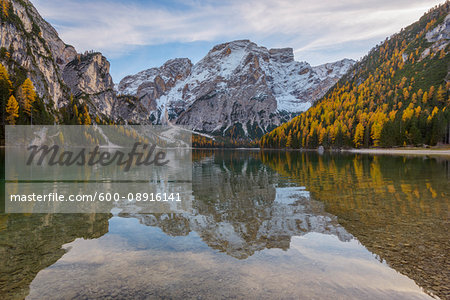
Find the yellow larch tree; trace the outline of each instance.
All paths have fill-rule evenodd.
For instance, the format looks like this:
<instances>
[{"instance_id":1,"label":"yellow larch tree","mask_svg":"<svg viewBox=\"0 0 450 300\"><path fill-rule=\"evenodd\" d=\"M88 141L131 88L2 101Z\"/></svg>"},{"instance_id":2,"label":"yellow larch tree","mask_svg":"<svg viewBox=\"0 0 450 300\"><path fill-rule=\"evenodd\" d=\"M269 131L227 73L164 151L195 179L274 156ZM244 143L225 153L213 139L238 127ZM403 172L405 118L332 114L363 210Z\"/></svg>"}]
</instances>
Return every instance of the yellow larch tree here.
<instances>
[{"instance_id":1,"label":"yellow larch tree","mask_svg":"<svg viewBox=\"0 0 450 300\"><path fill-rule=\"evenodd\" d=\"M364 126L360 123L359 122L357 126L356 126L354 139L353 141L355 145L356 148L358 148L362 146L364 138Z\"/></svg>"},{"instance_id":2,"label":"yellow larch tree","mask_svg":"<svg viewBox=\"0 0 450 300\"><path fill-rule=\"evenodd\" d=\"M16 123L16 119L18 118L19 114L19 107L18 103L13 95L11 95L7 103L6 109L7 115L6 119L9 124L11 125L15 125Z\"/></svg>"},{"instance_id":3,"label":"yellow larch tree","mask_svg":"<svg viewBox=\"0 0 450 300\"><path fill-rule=\"evenodd\" d=\"M92 121L91 120L87 106L85 104L84 109L84 115L83 113L84 121L84 125L91 125Z\"/></svg>"},{"instance_id":4,"label":"yellow larch tree","mask_svg":"<svg viewBox=\"0 0 450 300\"><path fill-rule=\"evenodd\" d=\"M36 99L36 93L33 84L29 78L27 78L21 86L20 89L20 96L19 96L23 111L29 116L32 116L32 106Z\"/></svg>"},{"instance_id":5,"label":"yellow larch tree","mask_svg":"<svg viewBox=\"0 0 450 300\"><path fill-rule=\"evenodd\" d=\"M7 17L8 17L8 13L10 5L10 4L9 0L0 0L1 9L2 15L6 16Z\"/></svg>"},{"instance_id":6,"label":"yellow larch tree","mask_svg":"<svg viewBox=\"0 0 450 300\"><path fill-rule=\"evenodd\" d=\"M9 76L8 72L4 66L0 63L0 92L4 94L11 94L12 90L12 83L9 77ZM6 101L6 99L3 100Z\"/></svg>"},{"instance_id":7,"label":"yellow larch tree","mask_svg":"<svg viewBox=\"0 0 450 300\"><path fill-rule=\"evenodd\" d=\"M442 85L440 85L437 92L437 101L442 102L446 101L445 100L445 95L446 91L444 89Z\"/></svg>"}]
</instances>

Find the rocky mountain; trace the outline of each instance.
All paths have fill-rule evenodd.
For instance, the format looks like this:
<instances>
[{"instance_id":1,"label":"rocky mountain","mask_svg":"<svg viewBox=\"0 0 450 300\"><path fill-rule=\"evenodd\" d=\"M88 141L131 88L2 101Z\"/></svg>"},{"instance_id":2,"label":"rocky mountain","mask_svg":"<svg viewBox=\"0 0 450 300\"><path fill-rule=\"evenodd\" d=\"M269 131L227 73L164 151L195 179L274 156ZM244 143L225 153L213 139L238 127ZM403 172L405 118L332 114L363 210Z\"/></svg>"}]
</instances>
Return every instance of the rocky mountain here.
<instances>
[{"instance_id":1,"label":"rocky mountain","mask_svg":"<svg viewBox=\"0 0 450 300\"><path fill-rule=\"evenodd\" d=\"M41 17L29 0L5 0L4 8L2 12L0 54L0 61L7 69L11 77L16 79L14 83L17 87L27 76L31 79L38 95L48 104L49 108L55 111L67 105L71 94L88 104L91 114L97 114L110 116L112 106L116 97L113 91L114 86L109 71L109 62L99 53L92 53L78 54L74 47L66 44L60 39L55 29Z\"/></svg>"},{"instance_id":2,"label":"rocky mountain","mask_svg":"<svg viewBox=\"0 0 450 300\"><path fill-rule=\"evenodd\" d=\"M91 110L98 114L102 114L113 119L113 108L117 100L113 82L109 72L110 65L106 58L101 53L95 52L97 53L87 53L83 55L77 55L75 59L69 62L63 69L63 78L65 83L69 87L71 92L75 97L84 99L90 104Z\"/></svg>"},{"instance_id":3,"label":"rocky mountain","mask_svg":"<svg viewBox=\"0 0 450 300\"><path fill-rule=\"evenodd\" d=\"M12 95L20 96L20 87L26 78L30 78L42 103L34 109L47 109L52 117L45 122L70 124L114 123L143 124L174 124L185 125L196 131L233 137L258 137L297 114L306 110L345 74L354 62L346 59L338 62L314 67L305 62L295 61L292 48L268 49L245 39L217 45L200 61L194 65L187 57L169 60L162 67L149 69L123 79L115 90L109 71L109 61L100 53L92 51L79 54L75 48L62 42L54 28L42 18L29 0L2 0L0 62L13 80L12 90L5 90L1 96L3 103ZM32 119L20 113L19 124L30 124ZM39 122L35 115L35 122Z\"/></svg>"},{"instance_id":4,"label":"rocky mountain","mask_svg":"<svg viewBox=\"0 0 450 300\"><path fill-rule=\"evenodd\" d=\"M292 115L306 110L347 72L354 62L348 59L312 68L308 63L295 61L292 48L276 49L269 49L259 46L248 40L239 40L215 46L204 58L194 65L186 58L170 60L159 68L152 68L124 78L117 87L118 94L135 96L140 104L150 112L151 121L165 123L170 122L188 126L197 131L228 135L258 136ZM124 115L117 113L124 119L129 118L130 110Z\"/></svg>"}]
</instances>

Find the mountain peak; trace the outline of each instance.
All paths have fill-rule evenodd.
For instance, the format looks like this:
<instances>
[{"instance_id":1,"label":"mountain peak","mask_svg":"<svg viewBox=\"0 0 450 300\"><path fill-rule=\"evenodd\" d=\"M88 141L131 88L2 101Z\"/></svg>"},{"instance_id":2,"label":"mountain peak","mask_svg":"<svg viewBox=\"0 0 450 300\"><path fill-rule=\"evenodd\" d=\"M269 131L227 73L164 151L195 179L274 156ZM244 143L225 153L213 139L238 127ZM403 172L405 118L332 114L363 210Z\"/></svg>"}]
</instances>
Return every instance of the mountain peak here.
<instances>
[{"instance_id":1,"label":"mountain peak","mask_svg":"<svg viewBox=\"0 0 450 300\"><path fill-rule=\"evenodd\" d=\"M316 69L311 67L307 62L295 62L293 48L268 49L248 40L236 40L214 46L203 59L194 65L187 59L172 59L159 68L153 68L125 78L119 83L119 93L136 96L156 117L155 122L165 122L170 121L189 126L194 130L227 135L231 130L245 136L257 136L267 131L271 126L279 124L293 114L307 110L315 100L322 96L352 65L352 61L344 61L326 65Z\"/></svg>"},{"instance_id":2,"label":"mountain peak","mask_svg":"<svg viewBox=\"0 0 450 300\"><path fill-rule=\"evenodd\" d=\"M269 50L270 58L278 62L283 63L290 63L294 61L294 55L293 48L274 48Z\"/></svg>"},{"instance_id":3,"label":"mountain peak","mask_svg":"<svg viewBox=\"0 0 450 300\"><path fill-rule=\"evenodd\" d=\"M215 52L220 51L228 47L237 49L238 48L245 48L249 46L252 46L257 47L257 44L247 39L244 39L240 40L236 40L219 44L213 47L210 52Z\"/></svg>"}]
</instances>

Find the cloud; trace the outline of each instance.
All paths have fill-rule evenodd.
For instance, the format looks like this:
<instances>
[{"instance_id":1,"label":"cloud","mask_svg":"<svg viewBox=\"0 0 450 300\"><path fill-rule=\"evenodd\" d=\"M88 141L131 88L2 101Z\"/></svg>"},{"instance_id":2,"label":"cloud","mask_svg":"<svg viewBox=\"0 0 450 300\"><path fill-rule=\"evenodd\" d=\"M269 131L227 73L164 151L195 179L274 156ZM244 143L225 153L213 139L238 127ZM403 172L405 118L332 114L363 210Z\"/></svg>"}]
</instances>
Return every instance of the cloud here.
<instances>
[{"instance_id":1,"label":"cloud","mask_svg":"<svg viewBox=\"0 0 450 300\"><path fill-rule=\"evenodd\" d=\"M381 40L416 20L427 10L442 1L436 0L421 1L417 0L345 0L341 1L329 0L306 0L292 1L284 0L214 1L202 0L182 1L171 1L166 3L145 1L65 0L36 0L32 1L44 17L56 27L64 41L73 45L80 51L94 49L115 56L123 55L136 46L158 45L175 42L214 41L223 41L241 38L247 38L260 42L269 47L293 47L297 54L326 50L337 45L353 44L360 41L377 39Z\"/></svg>"}]
</instances>

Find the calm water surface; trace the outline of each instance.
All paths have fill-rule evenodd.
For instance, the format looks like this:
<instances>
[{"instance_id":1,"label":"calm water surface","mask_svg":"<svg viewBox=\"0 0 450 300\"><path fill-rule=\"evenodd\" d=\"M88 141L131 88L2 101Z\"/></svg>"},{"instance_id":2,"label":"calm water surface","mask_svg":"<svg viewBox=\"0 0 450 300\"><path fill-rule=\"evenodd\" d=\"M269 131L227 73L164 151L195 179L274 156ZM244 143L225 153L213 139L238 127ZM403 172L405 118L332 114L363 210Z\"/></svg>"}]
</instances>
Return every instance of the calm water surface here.
<instances>
[{"instance_id":1,"label":"calm water surface","mask_svg":"<svg viewBox=\"0 0 450 300\"><path fill-rule=\"evenodd\" d=\"M99 299L118 298L141 299L166 298L240 298L259 299L263 298L364 299L427 299L433 297L448 298L450 293L449 230L450 174L449 161L443 158L333 154L319 155L315 153L238 151L208 151L196 150L193 154L192 208L183 213L153 214L60 214L0 215L0 299Z\"/></svg>"}]
</instances>

